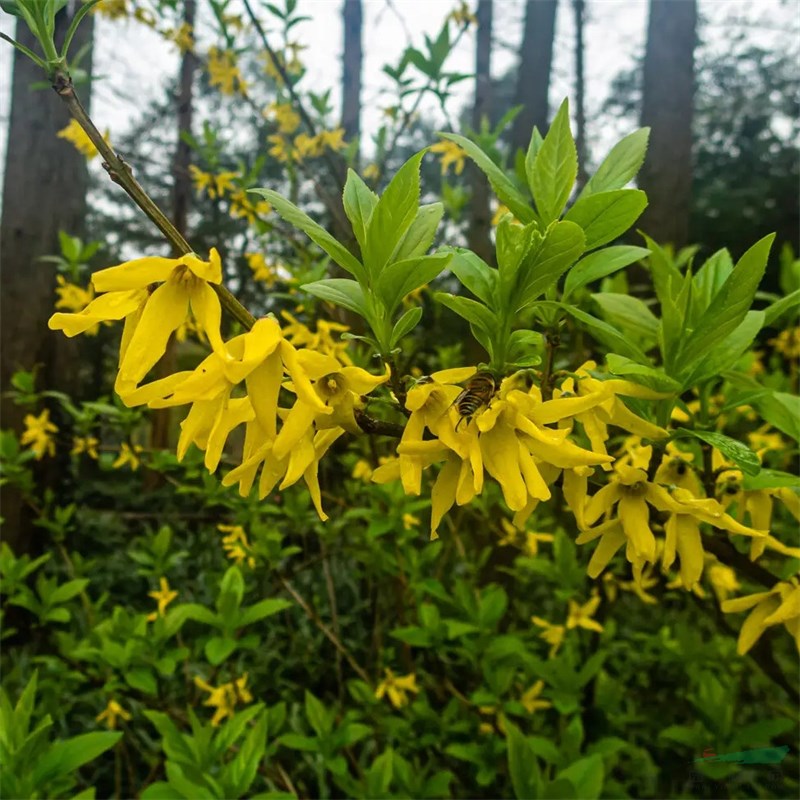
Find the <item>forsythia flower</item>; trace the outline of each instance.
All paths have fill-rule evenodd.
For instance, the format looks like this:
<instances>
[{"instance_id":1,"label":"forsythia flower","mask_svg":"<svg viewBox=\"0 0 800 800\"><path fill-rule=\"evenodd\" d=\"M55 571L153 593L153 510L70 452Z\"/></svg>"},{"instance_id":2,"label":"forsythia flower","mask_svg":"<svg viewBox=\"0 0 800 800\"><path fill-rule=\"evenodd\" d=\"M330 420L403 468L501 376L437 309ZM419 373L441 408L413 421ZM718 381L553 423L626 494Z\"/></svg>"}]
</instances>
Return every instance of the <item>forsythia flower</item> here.
<instances>
[{"instance_id":1,"label":"forsythia flower","mask_svg":"<svg viewBox=\"0 0 800 800\"><path fill-rule=\"evenodd\" d=\"M205 172L201 170L195 165L190 165L189 168L196 191L200 194L205 191L211 199L224 197L225 193L236 189L232 181L239 176L239 173L234 171L226 171L215 174Z\"/></svg>"},{"instance_id":2,"label":"forsythia flower","mask_svg":"<svg viewBox=\"0 0 800 800\"><path fill-rule=\"evenodd\" d=\"M193 51L195 44L193 37L193 31L192 26L184 22L176 30L170 30L165 33L166 38L173 42L178 46L179 50L182 54Z\"/></svg>"},{"instance_id":3,"label":"forsythia flower","mask_svg":"<svg viewBox=\"0 0 800 800\"><path fill-rule=\"evenodd\" d=\"M296 347L302 346L323 354L333 356L345 365L351 365L351 361L346 352L348 345L346 340L334 339L333 334L349 331L349 326L321 319L316 320L316 331L312 332L310 328L285 311L281 311L281 316L291 324L284 327L284 337Z\"/></svg>"},{"instance_id":4,"label":"forsythia flower","mask_svg":"<svg viewBox=\"0 0 800 800\"><path fill-rule=\"evenodd\" d=\"M246 253L245 256L249 267L252 271L254 280L265 282L268 286L272 286L276 282L277 274L275 267L268 263L264 255L260 253Z\"/></svg>"},{"instance_id":5,"label":"forsythia flower","mask_svg":"<svg viewBox=\"0 0 800 800\"><path fill-rule=\"evenodd\" d=\"M209 284L220 284L222 279L221 262L216 249L212 248L208 262L202 261L193 254L187 254L177 259L146 257L95 272L91 278L95 290L101 293L80 314L55 313L48 322L50 329L61 330L70 337L84 332L100 321L126 319L120 349L119 369L115 389L124 401L164 353L170 336L185 320L190 309L215 352L226 353L220 334L221 312L220 300ZM162 283L151 293L153 283Z\"/></svg>"},{"instance_id":6,"label":"forsythia flower","mask_svg":"<svg viewBox=\"0 0 800 800\"><path fill-rule=\"evenodd\" d=\"M26 429L22 434L20 441L22 445L27 445L34 454L36 460L40 460L46 455L55 456L55 440L52 434L59 432L57 426L50 421L49 410L45 409L37 416L28 413L24 419Z\"/></svg>"},{"instance_id":7,"label":"forsythia flower","mask_svg":"<svg viewBox=\"0 0 800 800\"><path fill-rule=\"evenodd\" d=\"M273 102L266 110L266 115L274 119L278 126L278 132L286 134L291 134L295 132L300 124L300 116L294 109L290 103L281 103Z\"/></svg>"},{"instance_id":8,"label":"forsythia flower","mask_svg":"<svg viewBox=\"0 0 800 800\"><path fill-rule=\"evenodd\" d=\"M597 632L603 632L603 626L592 618L598 609L601 599L598 594L594 594L594 596L586 603L582 605L573 600L569 600L568 618L566 624L566 629L572 629L578 627Z\"/></svg>"},{"instance_id":9,"label":"forsythia flower","mask_svg":"<svg viewBox=\"0 0 800 800\"><path fill-rule=\"evenodd\" d=\"M72 312L78 312L84 309L92 300L94 296L91 288L84 289L77 285L67 281L63 275L56 275L58 286L55 290L59 298L55 304L55 308L59 310L64 310Z\"/></svg>"},{"instance_id":10,"label":"forsythia flower","mask_svg":"<svg viewBox=\"0 0 800 800\"><path fill-rule=\"evenodd\" d=\"M538 636L552 646L547 657L554 658L563 643L565 637L566 629L564 625L555 625L537 616L532 616L531 621L543 630Z\"/></svg>"},{"instance_id":11,"label":"forsythia flower","mask_svg":"<svg viewBox=\"0 0 800 800\"><path fill-rule=\"evenodd\" d=\"M372 468L369 462L363 459L358 459L350 476L354 479L367 481L371 480L373 472Z\"/></svg>"},{"instance_id":12,"label":"forsythia flower","mask_svg":"<svg viewBox=\"0 0 800 800\"><path fill-rule=\"evenodd\" d=\"M118 718L128 722L132 718L131 714L124 709L116 700L110 699L107 704L106 708L99 714L95 718L97 722L101 722L105 721L109 729L116 729Z\"/></svg>"},{"instance_id":13,"label":"forsythia flower","mask_svg":"<svg viewBox=\"0 0 800 800\"><path fill-rule=\"evenodd\" d=\"M538 699L544 687L544 680L539 680L524 692L520 699L521 703L529 714L533 714L538 710L543 710L552 707L552 703L548 701Z\"/></svg>"},{"instance_id":14,"label":"forsythia flower","mask_svg":"<svg viewBox=\"0 0 800 800\"><path fill-rule=\"evenodd\" d=\"M245 561L248 567L252 569L257 565L255 559L250 553L250 544L242 526L238 525L230 525L218 524L217 529L221 532L226 533L222 540L223 547L228 558L232 560L239 566Z\"/></svg>"},{"instance_id":15,"label":"forsythia flower","mask_svg":"<svg viewBox=\"0 0 800 800\"><path fill-rule=\"evenodd\" d=\"M453 21L457 25L468 26L477 24L477 17L470 11L469 6L466 0L461 0L457 8L455 9L449 14L448 19Z\"/></svg>"},{"instance_id":16,"label":"forsythia flower","mask_svg":"<svg viewBox=\"0 0 800 800\"><path fill-rule=\"evenodd\" d=\"M441 154L441 172L444 176L448 171L451 164L454 166L455 174L460 175L464 168L467 155L463 149L457 144L449 140L442 140L429 147L429 151Z\"/></svg>"},{"instance_id":17,"label":"forsythia flower","mask_svg":"<svg viewBox=\"0 0 800 800\"><path fill-rule=\"evenodd\" d=\"M204 705L212 707L216 709L211 721L212 726L217 727L224 718L235 716L235 706L240 703L246 704L252 702L253 696L247 688L248 673L244 673L241 677L232 682L225 683L216 688L212 686L198 676L194 678L195 685L202 690L209 693L209 697L204 701Z\"/></svg>"},{"instance_id":18,"label":"forsythia flower","mask_svg":"<svg viewBox=\"0 0 800 800\"><path fill-rule=\"evenodd\" d=\"M239 188L231 191L229 199L229 210L230 216L234 219L245 218L251 225L255 224L257 219L266 215L271 211L272 207L268 201L262 200L253 201L244 189Z\"/></svg>"},{"instance_id":19,"label":"forsythia flower","mask_svg":"<svg viewBox=\"0 0 800 800\"><path fill-rule=\"evenodd\" d=\"M776 351L790 360L795 360L800 358L800 326L782 331L778 336L768 341L774 347Z\"/></svg>"},{"instance_id":20,"label":"forsythia flower","mask_svg":"<svg viewBox=\"0 0 800 800\"><path fill-rule=\"evenodd\" d=\"M236 63L236 57L232 51L220 51L217 47L213 47L209 50L207 67L209 75L209 82L212 87L218 86L222 94L231 95L238 93L246 96L247 86Z\"/></svg>"},{"instance_id":21,"label":"forsythia flower","mask_svg":"<svg viewBox=\"0 0 800 800\"><path fill-rule=\"evenodd\" d=\"M404 513L402 518L404 530L410 530L418 526L420 521L417 517L409 513Z\"/></svg>"},{"instance_id":22,"label":"forsythia flower","mask_svg":"<svg viewBox=\"0 0 800 800\"><path fill-rule=\"evenodd\" d=\"M741 656L748 652L759 639L767 627L782 623L793 637L800 652L800 588L795 577L791 581L780 581L769 591L724 601L721 606L723 613L737 613L753 608L742 626L737 645L737 651Z\"/></svg>"},{"instance_id":23,"label":"forsythia flower","mask_svg":"<svg viewBox=\"0 0 800 800\"><path fill-rule=\"evenodd\" d=\"M385 668L385 679L376 687L375 696L378 699L382 699L386 695L395 708L400 708L408 704L408 693L418 693L419 689L416 684L416 678L414 674L410 674L405 676L395 676L391 669Z\"/></svg>"},{"instance_id":24,"label":"forsythia flower","mask_svg":"<svg viewBox=\"0 0 800 800\"><path fill-rule=\"evenodd\" d=\"M134 445L133 449L128 443L124 442L120 446L120 450L119 454L115 460L111 465L113 469L118 469L127 464L130 465L131 471L136 471L141 463L138 454L144 449L139 445Z\"/></svg>"},{"instance_id":25,"label":"forsythia flower","mask_svg":"<svg viewBox=\"0 0 800 800\"><path fill-rule=\"evenodd\" d=\"M128 16L127 0L104 0L91 8L90 13L95 13L107 17L112 20L122 18Z\"/></svg>"},{"instance_id":26,"label":"forsythia flower","mask_svg":"<svg viewBox=\"0 0 800 800\"><path fill-rule=\"evenodd\" d=\"M89 436L85 437L73 437L73 447L71 451L71 455L78 455L85 452L90 458L97 460L99 457L97 449L100 440L93 436Z\"/></svg>"},{"instance_id":27,"label":"forsythia flower","mask_svg":"<svg viewBox=\"0 0 800 800\"><path fill-rule=\"evenodd\" d=\"M503 204L499 204L493 216L490 224L495 228L505 216L506 214L510 214L508 207Z\"/></svg>"},{"instance_id":28,"label":"forsythia flower","mask_svg":"<svg viewBox=\"0 0 800 800\"><path fill-rule=\"evenodd\" d=\"M90 160L94 158L98 155L98 150L87 134L76 119L72 118L65 128L58 131L57 136L68 141L80 152ZM107 144L109 140L109 133L107 129L103 136Z\"/></svg>"},{"instance_id":29,"label":"forsythia flower","mask_svg":"<svg viewBox=\"0 0 800 800\"><path fill-rule=\"evenodd\" d=\"M158 606L158 610L148 615L147 620L153 621L160 617L165 616L166 607L170 603L178 596L178 592L170 589L168 581L165 577L160 577L160 590L148 593L148 596L156 600Z\"/></svg>"}]
</instances>

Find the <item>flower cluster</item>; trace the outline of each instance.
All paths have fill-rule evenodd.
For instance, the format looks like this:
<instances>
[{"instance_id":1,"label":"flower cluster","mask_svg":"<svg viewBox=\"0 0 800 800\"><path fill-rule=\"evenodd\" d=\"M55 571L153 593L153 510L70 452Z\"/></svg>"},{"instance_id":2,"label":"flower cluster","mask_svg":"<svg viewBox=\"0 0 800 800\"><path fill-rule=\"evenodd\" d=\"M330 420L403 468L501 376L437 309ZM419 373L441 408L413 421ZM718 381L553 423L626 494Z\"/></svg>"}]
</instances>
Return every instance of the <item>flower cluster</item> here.
<instances>
[{"instance_id":1,"label":"flower cluster","mask_svg":"<svg viewBox=\"0 0 800 800\"><path fill-rule=\"evenodd\" d=\"M344 131L341 127L330 131L323 131L313 136L301 132L292 138L283 133L278 133L267 136L268 140L272 145L268 152L275 158L284 163L289 161L300 162L308 158L315 158L321 156L328 150L336 152L345 148Z\"/></svg>"},{"instance_id":2,"label":"flower cluster","mask_svg":"<svg viewBox=\"0 0 800 800\"><path fill-rule=\"evenodd\" d=\"M234 53L228 50L220 50L213 46L208 53L207 68L211 87L219 87L220 92L225 95L241 94L247 96L247 85L242 76L236 61L236 57Z\"/></svg>"}]
</instances>

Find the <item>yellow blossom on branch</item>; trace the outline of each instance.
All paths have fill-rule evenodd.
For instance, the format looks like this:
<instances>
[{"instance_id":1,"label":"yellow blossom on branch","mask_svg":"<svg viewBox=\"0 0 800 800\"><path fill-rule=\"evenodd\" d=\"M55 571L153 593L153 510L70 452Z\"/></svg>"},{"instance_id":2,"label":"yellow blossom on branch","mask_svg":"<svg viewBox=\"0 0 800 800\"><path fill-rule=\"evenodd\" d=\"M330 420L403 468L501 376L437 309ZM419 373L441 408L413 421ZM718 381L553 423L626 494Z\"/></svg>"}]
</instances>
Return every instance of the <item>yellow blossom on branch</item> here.
<instances>
[{"instance_id":1,"label":"yellow blossom on branch","mask_svg":"<svg viewBox=\"0 0 800 800\"><path fill-rule=\"evenodd\" d=\"M256 567L256 562L251 553L251 547L244 530L241 525L230 525L220 524L216 526L219 531L226 534L222 539L222 544L228 558L232 560L238 565L246 562L248 567L252 569Z\"/></svg>"},{"instance_id":2,"label":"yellow blossom on branch","mask_svg":"<svg viewBox=\"0 0 800 800\"><path fill-rule=\"evenodd\" d=\"M380 700L386 695L391 703L396 708L401 708L409 703L408 693L416 694L420 691L416 684L416 678L414 674L402 676L395 676L391 669L386 668L384 678L375 690L375 697Z\"/></svg>"},{"instance_id":3,"label":"yellow blossom on branch","mask_svg":"<svg viewBox=\"0 0 800 800\"><path fill-rule=\"evenodd\" d=\"M124 441L120 446L120 451L117 457L111 465L113 469L118 469L128 464L132 471L136 471L140 464L139 454L144 449L139 445L133 445L133 447Z\"/></svg>"},{"instance_id":4,"label":"yellow blossom on branch","mask_svg":"<svg viewBox=\"0 0 800 800\"><path fill-rule=\"evenodd\" d=\"M124 18L128 16L129 12L127 4L129 0L104 0L90 9L90 13L97 14L101 16L105 16L112 20Z\"/></svg>"},{"instance_id":5,"label":"yellow blossom on branch","mask_svg":"<svg viewBox=\"0 0 800 800\"><path fill-rule=\"evenodd\" d=\"M247 689L248 673L245 673L234 681L214 687L198 676L194 678L195 685L202 690L209 693L209 697L204 701L204 705L214 708L215 712L211 721L211 725L216 727L227 717L233 718L235 714L235 707L239 704L246 704L252 702L253 698L251 692Z\"/></svg>"},{"instance_id":6,"label":"yellow blossom on branch","mask_svg":"<svg viewBox=\"0 0 800 800\"><path fill-rule=\"evenodd\" d=\"M372 467L369 462L363 459L359 459L356 463L351 474L352 478L357 480L370 481L373 473Z\"/></svg>"},{"instance_id":7,"label":"yellow blossom on branch","mask_svg":"<svg viewBox=\"0 0 800 800\"><path fill-rule=\"evenodd\" d=\"M58 131L57 136L68 141L80 152L90 160L94 158L98 155L98 150L87 134L76 119L72 118L68 124L62 129ZM107 129L103 136L104 140L109 144L109 133Z\"/></svg>"},{"instance_id":8,"label":"yellow blossom on branch","mask_svg":"<svg viewBox=\"0 0 800 800\"><path fill-rule=\"evenodd\" d=\"M225 95L233 95L237 93L247 95L247 86L238 67L235 54L230 51L221 51L215 47L211 47L208 53L207 68L209 76L209 82L212 87L219 87L221 93Z\"/></svg>"},{"instance_id":9,"label":"yellow blossom on branch","mask_svg":"<svg viewBox=\"0 0 800 800\"><path fill-rule=\"evenodd\" d=\"M45 409L37 416L28 413L23 420L26 427L20 438L21 444L26 446L34 453L36 460L41 460L45 455L54 456L56 448L53 434L58 432L57 426L50 421L49 410Z\"/></svg>"},{"instance_id":10,"label":"yellow blossom on branch","mask_svg":"<svg viewBox=\"0 0 800 800\"><path fill-rule=\"evenodd\" d=\"M57 275L56 278L58 286L55 290L59 298L55 304L55 309L73 312L82 311L92 300L94 296L91 286L85 289L66 280L63 275Z\"/></svg>"},{"instance_id":11,"label":"yellow blossom on branch","mask_svg":"<svg viewBox=\"0 0 800 800\"><path fill-rule=\"evenodd\" d=\"M429 147L430 151L441 155L441 171L442 175L447 174L450 166L453 165L456 176L463 172L467 156L464 150L457 144L449 140L442 140Z\"/></svg>"},{"instance_id":12,"label":"yellow blossom on branch","mask_svg":"<svg viewBox=\"0 0 800 800\"><path fill-rule=\"evenodd\" d=\"M118 720L130 721L132 718L131 714L122 707L117 701L112 698L108 702L106 708L99 714L95 718L97 722L105 722L108 728L114 730L117 726Z\"/></svg>"},{"instance_id":13,"label":"yellow blossom on branch","mask_svg":"<svg viewBox=\"0 0 800 800\"><path fill-rule=\"evenodd\" d=\"M597 611L601 601L600 595L595 593L593 597L586 603L582 605L573 600L569 600L568 618L566 624L566 629L572 629L578 627L588 630L599 632L603 632L603 626L598 622L592 618Z\"/></svg>"},{"instance_id":14,"label":"yellow blossom on branch","mask_svg":"<svg viewBox=\"0 0 800 800\"><path fill-rule=\"evenodd\" d=\"M721 606L723 613L737 613L752 609L742 626L737 645L737 652L742 656L751 649L768 627L779 624L783 624L795 640L798 651L800 651L800 587L796 578L780 582L769 591L724 601Z\"/></svg>"},{"instance_id":15,"label":"yellow blossom on branch","mask_svg":"<svg viewBox=\"0 0 800 800\"><path fill-rule=\"evenodd\" d=\"M552 707L552 702L539 699L544 687L544 680L538 680L527 690L521 695L520 702L529 714L533 714L538 710L543 710Z\"/></svg>"},{"instance_id":16,"label":"yellow blossom on branch","mask_svg":"<svg viewBox=\"0 0 800 800\"><path fill-rule=\"evenodd\" d=\"M537 616L532 616L531 621L537 626L543 629L539 637L551 645L548 657L553 659L562 645L565 637L566 629L565 625L559 625L553 624L542 618Z\"/></svg>"},{"instance_id":17,"label":"yellow blossom on branch","mask_svg":"<svg viewBox=\"0 0 800 800\"><path fill-rule=\"evenodd\" d=\"M91 458L97 460L99 457L97 447L99 444L99 440L93 436L89 436L85 437L73 437L73 447L70 454L73 455L78 455L85 453Z\"/></svg>"},{"instance_id":18,"label":"yellow blossom on branch","mask_svg":"<svg viewBox=\"0 0 800 800\"><path fill-rule=\"evenodd\" d=\"M165 617L166 607L178 596L178 592L170 589L168 581L165 577L160 577L160 590L149 592L148 596L156 600L158 606L157 611L148 615L147 621L155 621L158 617Z\"/></svg>"},{"instance_id":19,"label":"yellow blossom on branch","mask_svg":"<svg viewBox=\"0 0 800 800\"><path fill-rule=\"evenodd\" d=\"M277 124L279 132L285 134L291 134L295 132L300 124L300 116L294 109L290 103L283 103L273 102L266 110L265 115L269 118L273 119Z\"/></svg>"}]
</instances>

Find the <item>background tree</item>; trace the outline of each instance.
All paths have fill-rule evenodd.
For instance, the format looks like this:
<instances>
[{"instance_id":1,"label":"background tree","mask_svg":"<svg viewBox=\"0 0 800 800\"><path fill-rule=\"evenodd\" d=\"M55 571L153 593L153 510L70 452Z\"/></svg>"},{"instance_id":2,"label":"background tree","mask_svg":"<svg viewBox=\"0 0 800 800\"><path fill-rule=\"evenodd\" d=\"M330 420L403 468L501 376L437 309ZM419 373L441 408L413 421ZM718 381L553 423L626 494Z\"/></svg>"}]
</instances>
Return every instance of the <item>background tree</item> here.
<instances>
[{"instance_id":1,"label":"background tree","mask_svg":"<svg viewBox=\"0 0 800 800\"><path fill-rule=\"evenodd\" d=\"M363 56L362 36L363 20L362 0L345 0L342 8L344 33L341 124L345 131L345 140L352 141L360 138L361 93Z\"/></svg>"},{"instance_id":2,"label":"background tree","mask_svg":"<svg viewBox=\"0 0 800 800\"><path fill-rule=\"evenodd\" d=\"M585 0L573 0L572 7L574 16L575 34L574 66L575 70L575 98L574 105L576 120L576 126L575 141L578 159L578 175L576 183L579 191L586 183L586 162L587 158L586 145L585 72L584 66L585 44L584 40L585 24Z\"/></svg>"},{"instance_id":3,"label":"background tree","mask_svg":"<svg viewBox=\"0 0 800 800\"><path fill-rule=\"evenodd\" d=\"M525 15L523 35L519 55L519 63L514 104L524 106L513 122L511 137L512 152L518 149L527 150L530 138L530 132L535 124L544 136L548 122L548 102L557 6L557 0L528 0L525 5Z\"/></svg>"},{"instance_id":4,"label":"background tree","mask_svg":"<svg viewBox=\"0 0 800 800\"><path fill-rule=\"evenodd\" d=\"M694 92L694 51L696 40L697 8L695 0L651 0L643 75L641 124L651 128L647 157L639 176L639 186L648 193L649 205L640 221L640 227L657 240L681 247L688 243L692 179L692 127Z\"/></svg>"}]
</instances>

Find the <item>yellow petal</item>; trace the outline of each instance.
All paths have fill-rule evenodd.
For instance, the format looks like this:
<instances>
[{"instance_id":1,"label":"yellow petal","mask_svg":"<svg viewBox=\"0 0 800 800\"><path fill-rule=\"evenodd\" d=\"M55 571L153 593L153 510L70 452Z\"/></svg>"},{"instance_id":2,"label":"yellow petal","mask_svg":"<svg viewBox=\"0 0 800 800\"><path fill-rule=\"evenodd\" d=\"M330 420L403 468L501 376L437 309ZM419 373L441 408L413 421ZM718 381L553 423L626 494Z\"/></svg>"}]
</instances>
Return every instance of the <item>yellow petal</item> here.
<instances>
[{"instance_id":1,"label":"yellow petal","mask_svg":"<svg viewBox=\"0 0 800 800\"><path fill-rule=\"evenodd\" d=\"M180 259L172 259L161 257L146 257L127 262L120 265L97 271L92 276L92 282L97 292L123 291L137 289L144 289L151 284L165 282L180 263Z\"/></svg>"},{"instance_id":2,"label":"yellow petal","mask_svg":"<svg viewBox=\"0 0 800 800\"><path fill-rule=\"evenodd\" d=\"M370 393L379 385L386 382L390 376L389 367L384 375L380 376L375 376L358 367L351 366L340 369L341 374L345 377L349 389L359 395Z\"/></svg>"},{"instance_id":3,"label":"yellow petal","mask_svg":"<svg viewBox=\"0 0 800 800\"><path fill-rule=\"evenodd\" d=\"M313 439L311 435L306 435L301 438L299 442L293 446L289 455L289 460L283 480L279 488L282 490L294 484L314 461L315 457L315 452L313 444Z\"/></svg>"},{"instance_id":4,"label":"yellow petal","mask_svg":"<svg viewBox=\"0 0 800 800\"><path fill-rule=\"evenodd\" d=\"M518 511L525 507L528 496L527 488L523 479L519 464L517 436L507 424L496 425L496 426L482 435L480 441L482 457L485 468L500 484L506 503L511 510Z\"/></svg>"},{"instance_id":5,"label":"yellow petal","mask_svg":"<svg viewBox=\"0 0 800 800\"><path fill-rule=\"evenodd\" d=\"M278 401L283 371L283 367L279 351L274 351L263 362L247 375L246 382L247 392L259 423L268 437L274 439L277 431L277 417Z\"/></svg>"},{"instance_id":6,"label":"yellow petal","mask_svg":"<svg viewBox=\"0 0 800 800\"><path fill-rule=\"evenodd\" d=\"M586 506L585 515L585 521L587 525L592 525L603 515L609 512L619 500L621 495L620 485L616 482L612 482L603 487L593 496L589 500Z\"/></svg>"},{"instance_id":7,"label":"yellow petal","mask_svg":"<svg viewBox=\"0 0 800 800\"><path fill-rule=\"evenodd\" d=\"M220 284L222 280L222 273L221 260L218 251L211 247L209 261L203 261L193 254L188 254L181 257L180 262L188 267L191 272L204 281L216 284Z\"/></svg>"},{"instance_id":8,"label":"yellow petal","mask_svg":"<svg viewBox=\"0 0 800 800\"><path fill-rule=\"evenodd\" d=\"M800 588L793 588L783 600L780 606L777 610L764 620L764 625L769 626L786 622L791 619L800 617Z\"/></svg>"},{"instance_id":9,"label":"yellow petal","mask_svg":"<svg viewBox=\"0 0 800 800\"><path fill-rule=\"evenodd\" d=\"M192 312L199 326L207 336L213 351L226 361L230 358L222 340L220 331L221 321L221 306L219 298L212 288L206 282L197 282L190 285L189 296Z\"/></svg>"},{"instance_id":10,"label":"yellow petal","mask_svg":"<svg viewBox=\"0 0 800 800\"><path fill-rule=\"evenodd\" d=\"M637 557L651 562L655 560L656 541L649 525L649 509L643 497L633 497L623 492L618 505L618 515L623 527L625 534L632 546Z\"/></svg>"},{"instance_id":11,"label":"yellow petal","mask_svg":"<svg viewBox=\"0 0 800 800\"><path fill-rule=\"evenodd\" d=\"M273 456L279 460L285 458L312 427L317 411L302 400L298 399L287 416L273 446Z\"/></svg>"},{"instance_id":12,"label":"yellow petal","mask_svg":"<svg viewBox=\"0 0 800 800\"><path fill-rule=\"evenodd\" d=\"M231 399L226 406L220 409L212 429L209 434L204 463L209 472L214 473L220 460L224 446L231 431L240 424L247 422L255 418L254 411L247 397Z\"/></svg>"},{"instance_id":13,"label":"yellow petal","mask_svg":"<svg viewBox=\"0 0 800 800\"><path fill-rule=\"evenodd\" d=\"M690 589L700 580L703 570L705 553L703 549L699 527L697 520L685 515L677 515L677 548L680 559L680 573L684 588Z\"/></svg>"},{"instance_id":14,"label":"yellow petal","mask_svg":"<svg viewBox=\"0 0 800 800\"><path fill-rule=\"evenodd\" d=\"M321 413L330 414L333 410L327 407L315 392L309 379L298 360L296 348L283 339L280 344L281 350L281 357L292 380L294 390L298 398L308 405L316 409Z\"/></svg>"},{"instance_id":15,"label":"yellow petal","mask_svg":"<svg viewBox=\"0 0 800 800\"><path fill-rule=\"evenodd\" d=\"M737 613L751 608L772 595L772 591L761 592L746 596L723 601L721 607L723 613Z\"/></svg>"},{"instance_id":16,"label":"yellow petal","mask_svg":"<svg viewBox=\"0 0 800 800\"><path fill-rule=\"evenodd\" d=\"M598 577L603 571L619 549L626 542L626 537L619 525L608 529L602 536L590 560L587 570L587 575L593 579Z\"/></svg>"},{"instance_id":17,"label":"yellow petal","mask_svg":"<svg viewBox=\"0 0 800 800\"><path fill-rule=\"evenodd\" d=\"M147 290L133 290L129 291L112 292L93 299L82 311L75 313L54 313L48 321L48 327L52 330L62 330L67 337L72 337L88 330L99 322L117 320L124 318L136 311L142 303L148 298Z\"/></svg>"},{"instance_id":18,"label":"yellow petal","mask_svg":"<svg viewBox=\"0 0 800 800\"><path fill-rule=\"evenodd\" d=\"M451 458L444 466L437 477L431 492L431 537L435 538L438 534L438 528L444 515L451 508L455 501L460 468L460 461L456 458Z\"/></svg>"},{"instance_id":19,"label":"yellow petal","mask_svg":"<svg viewBox=\"0 0 800 800\"><path fill-rule=\"evenodd\" d=\"M458 384L464 382L477 373L477 367L464 367L462 368L455 368L443 370L432 373L431 378L439 384Z\"/></svg>"},{"instance_id":20,"label":"yellow petal","mask_svg":"<svg viewBox=\"0 0 800 800\"><path fill-rule=\"evenodd\" d=\"M588 395L550 400L543 403L534 409L528 416L535 424L544 425L554 423L568 417L572 417L594 407L606 399L601 393L592 393Z\"/></svg>"},{"instance_id":21,"label":"yellow petal","mask_svg":"<svg viewBox=\"0 0 800 800\"><path fill-rule=\"evenodd\" d=\"M752 610L742 626L737 644L737 654L742 655L747 653L762 635L766 627L765 621L780 606L780 598L773 595L762 601Z\"/></svg>"}]
</instances>

